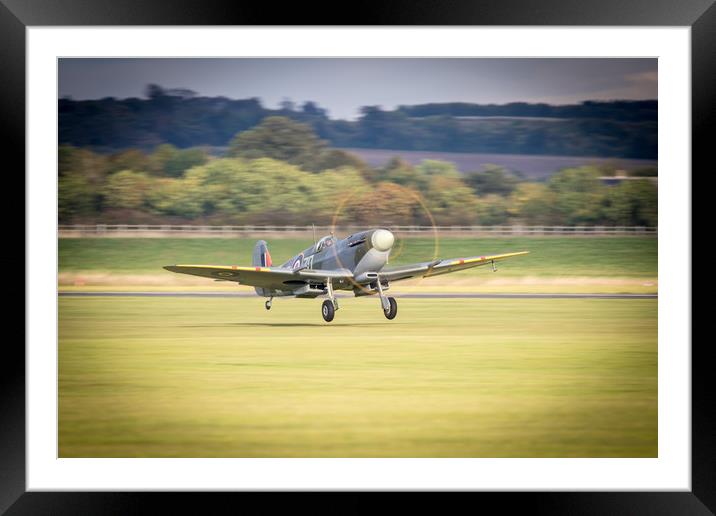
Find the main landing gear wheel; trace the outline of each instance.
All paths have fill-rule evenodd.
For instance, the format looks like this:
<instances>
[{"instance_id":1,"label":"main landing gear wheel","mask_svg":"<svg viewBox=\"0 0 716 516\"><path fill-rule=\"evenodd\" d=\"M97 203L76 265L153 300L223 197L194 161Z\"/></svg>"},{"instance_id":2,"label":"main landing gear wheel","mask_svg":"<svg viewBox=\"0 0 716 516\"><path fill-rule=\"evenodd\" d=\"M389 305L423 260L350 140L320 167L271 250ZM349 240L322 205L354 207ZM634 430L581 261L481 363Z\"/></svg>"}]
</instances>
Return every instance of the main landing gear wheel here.
<instances>
[{"instance_id":1,"label":"main landing gear wheel","mask_svg":"<svg viewBox=\"0 0 716 516\"><path fill-rule=\"evenodd\" d=\"M384 314L387 319L391 320L395 318L397 314L397 304L396 300L392 297L388 297L389 307L388 309L384 309Z\"/></svg>"},{"instance_id":2,"label":"main landing gear wheel","mask_svg":"<svg viewBox=\"0 0 716 516\"><path fill-rule=\"evenodd\" d=\"M265 306L266 310L270 310L272 305L272 298L271 298L265 302Z\"/></svg>"},{"instance_id":3,"label":"main landing gear wheel","mask_svg":"<svg viewBox=\"0 0 716 516\"><path fill-rule=\"evenodd\" d=\"M324 300L322 306L322 313L323 319L327 322L331 322L334 318L335 313L335 309L332 300Z\"/></svg>"}]
</instances>

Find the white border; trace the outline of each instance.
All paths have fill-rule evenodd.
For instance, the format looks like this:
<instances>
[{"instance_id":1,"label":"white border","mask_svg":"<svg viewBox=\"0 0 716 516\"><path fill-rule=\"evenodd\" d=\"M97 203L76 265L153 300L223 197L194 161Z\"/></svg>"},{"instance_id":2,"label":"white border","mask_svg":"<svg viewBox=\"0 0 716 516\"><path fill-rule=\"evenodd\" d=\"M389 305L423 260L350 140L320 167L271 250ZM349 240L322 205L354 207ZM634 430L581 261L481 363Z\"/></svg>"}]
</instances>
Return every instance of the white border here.
<instances>
[{"instance_id":1,"label":"white border","mask_svg":"<svg viewBox=\"0 0 716 516\"><path fill-rule=\"evenodd\" d=\"M474 28L240 28L236 27L186 28L106 28L32 27L27 29L27 193L27 247L28 255L27 295L27 490L123 490L342 489L599 490L690 490L690 165L690 27L661 28ZM56 126L57 122L56 69L58 57L262 56L311 56L620 57L659 57L659 287L659 457L655 459L57 459L56 248Z\"/></svg>"}]
</instances>

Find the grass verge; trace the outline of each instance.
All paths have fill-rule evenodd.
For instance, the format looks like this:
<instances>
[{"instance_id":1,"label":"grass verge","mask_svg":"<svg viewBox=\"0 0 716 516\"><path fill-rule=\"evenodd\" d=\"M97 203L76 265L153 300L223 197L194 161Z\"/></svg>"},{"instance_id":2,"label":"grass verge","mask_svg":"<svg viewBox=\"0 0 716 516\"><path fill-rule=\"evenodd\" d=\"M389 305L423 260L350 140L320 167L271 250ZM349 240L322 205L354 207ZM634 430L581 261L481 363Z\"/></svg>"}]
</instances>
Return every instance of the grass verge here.
<instances>
[{"instance_id":1,"label":"grass verge","mask_svg":"<svg viewBox=\"0 0 716 516\"><path fill-rule=\"evenodd\" d=\"M438 278L395 284L396 289L417 287L437 290L495 292L534 292L655 293L657 289L657 240L651 237L599 238L525 238L443 239L436 248L433 239L406 239L398 241L391 258L391 264L410 263L429 260L435 255L446 258L526 250L531 254L500 263L498 273L494 274L485 266ZM83 238L59 240L59 284L61 288L101 288L106 286L134 289L234 289L236 285L165 272L161 266L174 263L250 264L253 240L230 238L211 239L207 238L115 239ZM303 240L284 239L268 242L275 262L280 264L311 243Z\"/></svg>"}]
</instances>

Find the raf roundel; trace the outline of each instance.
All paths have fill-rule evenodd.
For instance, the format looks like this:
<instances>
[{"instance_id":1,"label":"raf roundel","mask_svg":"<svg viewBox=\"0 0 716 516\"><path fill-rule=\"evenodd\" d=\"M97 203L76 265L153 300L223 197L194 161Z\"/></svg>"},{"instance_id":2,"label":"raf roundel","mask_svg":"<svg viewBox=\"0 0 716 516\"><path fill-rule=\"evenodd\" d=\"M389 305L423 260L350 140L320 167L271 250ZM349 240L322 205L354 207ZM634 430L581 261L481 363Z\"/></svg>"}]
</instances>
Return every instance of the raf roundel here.
<instances>
[{"instance_id":1,"label":"raf roundel","mask_svg":"<svg viewBox=\"0 0 716 516\"><path fill-rule=\"evenodd\" d=\"M302 254L297 257L292 266L292 269L296 269L300 268L303 258L303 254Z\"/></svg>"}]
</instances>

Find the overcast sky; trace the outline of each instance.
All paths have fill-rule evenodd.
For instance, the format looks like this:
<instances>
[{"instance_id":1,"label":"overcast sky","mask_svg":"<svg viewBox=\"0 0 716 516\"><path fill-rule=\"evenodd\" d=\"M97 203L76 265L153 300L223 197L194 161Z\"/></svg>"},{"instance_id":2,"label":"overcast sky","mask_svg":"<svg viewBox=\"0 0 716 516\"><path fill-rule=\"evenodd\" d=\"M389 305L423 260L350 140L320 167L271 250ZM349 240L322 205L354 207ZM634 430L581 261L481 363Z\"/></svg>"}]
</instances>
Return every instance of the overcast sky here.
<instances>
[{"instance_id":1,"label":"overcast sky","mask_svg":"<svg viewBox=\"0 0 716 516\"><path fill-rule=\"evenodd\" d=\"M389 110L397 105L437 102L505 103L518 101L563 104L591 100L626 99L657 99L657 60L601 58L583 59L449 59L362 58L350 59L319 58L187 59L65 59L59 63L59 95L80 99L143 97L146 85L153 82L167 88L187 88L205 96L223 96L236 99L255 97L261 98L264 106L275 109L282 100L289 99L299 105L309 99L328 109L330 118L356 118L360 106L377 104Z\"/></svg>"}]
</instances>

